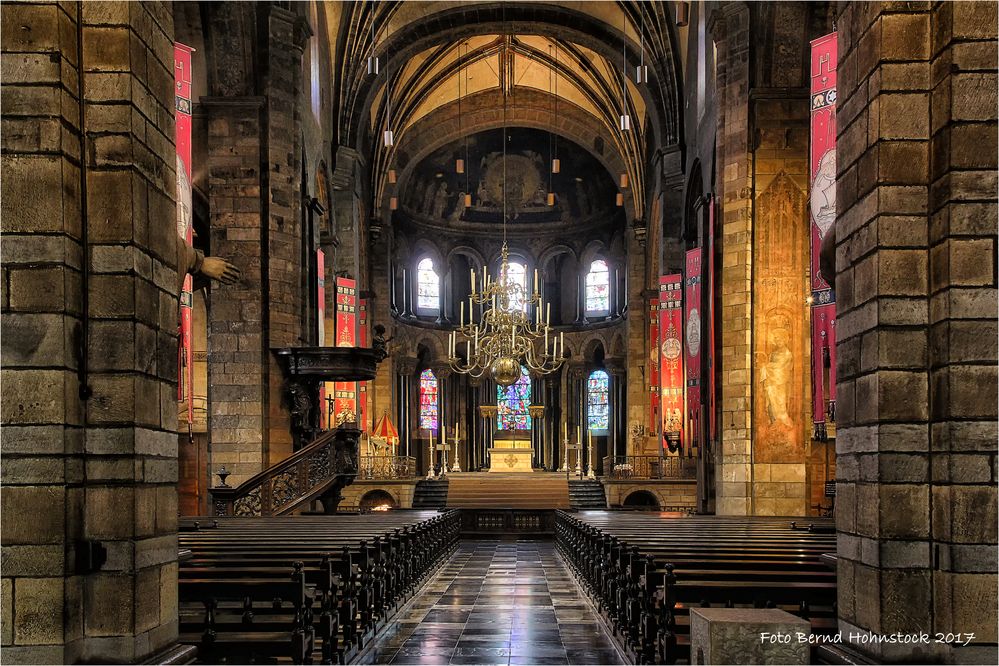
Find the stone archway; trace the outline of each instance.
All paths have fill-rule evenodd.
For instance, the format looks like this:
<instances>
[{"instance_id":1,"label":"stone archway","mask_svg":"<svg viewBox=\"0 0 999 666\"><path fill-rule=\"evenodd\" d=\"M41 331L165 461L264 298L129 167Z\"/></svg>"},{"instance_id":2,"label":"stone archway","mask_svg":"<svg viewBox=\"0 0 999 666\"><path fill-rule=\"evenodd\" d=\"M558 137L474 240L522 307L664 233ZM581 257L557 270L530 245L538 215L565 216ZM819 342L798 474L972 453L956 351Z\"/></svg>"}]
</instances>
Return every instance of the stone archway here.
<instances>
[{"instance_id":1,"label":"stone archway","mask_svg":"<svg viewBox=\"0 0 999 666\"><path fill-rule=\"evenodd\" d=\"M623 508L645 510L660 510L661 506L659 500L654 493L648 490L639 489L632 492L627 495L622 503Z\"/></svg>"},{"instance_id":2,"label":"stone archway","mask_svg":"<svg viewBox=\"0 0 999 666\"><path fill-rule=\"evenodd\" d=\"M358 510L363 513L370 511L374 511L383 510L382 507L387 507L390 509L398 508L399 504L392 494L386 490L378 488L368 491L360 499L358 505Z\"/></svg>"}]
</instances>

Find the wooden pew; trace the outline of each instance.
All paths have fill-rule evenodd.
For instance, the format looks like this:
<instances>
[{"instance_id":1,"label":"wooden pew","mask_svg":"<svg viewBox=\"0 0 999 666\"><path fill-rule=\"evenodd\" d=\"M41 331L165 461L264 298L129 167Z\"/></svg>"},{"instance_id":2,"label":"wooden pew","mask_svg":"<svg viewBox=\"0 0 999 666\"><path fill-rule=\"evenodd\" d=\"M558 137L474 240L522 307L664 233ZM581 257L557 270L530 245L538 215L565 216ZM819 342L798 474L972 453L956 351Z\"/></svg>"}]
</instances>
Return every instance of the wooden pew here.
<instances>
[{"instance_id":1,"label":"wooden pew","mask_svg":"<svg viewBox=\"0 0 999 666\"><path fill-rule=\"evenodd\" d=\"M555 537L559 548L595 600L619 637L639 662L666 661L689 658L689 608L697 605L778 607L811 620L814 633L835 633L835 576L821 560L821 555L835 549L835 535L825 532L829 521L814 521L813 530L795 530L786 519L686 517L599 511L575 513L558 512Z\"/></svg>"},{"instance_id":2,"label":"wooden pew","mask_svg":"<svg viewBox=\"0 0 999 666\"><path fill-rule=\"evenodd\" d=\"M181 642L199 644L203 658L216 662L276 657L296 663L312 663L317 650L322 663L340 662L361 645L362 638L400 602L456 544L461 522L457 512L400 511L362 516L296 516L185 521L179 537L180 547L192 553L180 566ZM302 586L302 595L290 595L289 579Z\"/></svg>"}]
</instances>

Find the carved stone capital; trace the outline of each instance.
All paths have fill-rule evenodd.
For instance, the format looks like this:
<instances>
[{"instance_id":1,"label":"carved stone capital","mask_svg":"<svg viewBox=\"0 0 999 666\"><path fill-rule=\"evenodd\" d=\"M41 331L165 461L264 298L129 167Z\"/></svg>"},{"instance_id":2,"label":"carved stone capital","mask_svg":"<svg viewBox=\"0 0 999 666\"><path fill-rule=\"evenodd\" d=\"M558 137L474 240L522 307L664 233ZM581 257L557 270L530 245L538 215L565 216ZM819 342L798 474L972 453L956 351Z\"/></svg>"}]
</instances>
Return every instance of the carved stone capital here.
<instances>
[{"instance_id":1,"label":"carved stone capital","mask_svg":"<svg viewBox=\"0 0 999 666\"><path fill-rule=\"evenodd\" d=\"M400 357L396 359L398 373L405 376L409 376L414 374L416 370L418 362L418 358L411 356L406 356L404 357Z\"/></svg>"},{"instance_id":2,"label":"carved stone capital","mask_svg":"<svg viewBox=\"0 0 999 666\"><path fill-rule=\"evenodd\" d=\"M532 419L539 419L544 417L545 409L545 405L529 405L528 410L529 414Z\"/></svg>"},{"instance_id":3,"label":"carved stone capital","mask_svg":"<svg viewBox=\"0 0 999 666\"><path fill-rule=\"evenodd\" d=\"M489 420L497 418L498 413L498 409L496 405L481 405L479 408L480 416L485 419Z\"/></svg>"}]
</instances>

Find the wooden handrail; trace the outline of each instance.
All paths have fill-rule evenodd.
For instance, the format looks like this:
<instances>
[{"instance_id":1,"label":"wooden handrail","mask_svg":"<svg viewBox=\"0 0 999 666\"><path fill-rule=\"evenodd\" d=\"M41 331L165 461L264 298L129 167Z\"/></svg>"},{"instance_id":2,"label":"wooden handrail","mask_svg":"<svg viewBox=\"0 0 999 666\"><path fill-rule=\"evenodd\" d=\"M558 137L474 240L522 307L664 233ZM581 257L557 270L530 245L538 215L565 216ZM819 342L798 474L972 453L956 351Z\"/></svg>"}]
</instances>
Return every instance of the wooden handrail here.
<instances>
[{"instance_id":1,"label":"wooden handrail","mask_svg":"<svg viewBox=\"0 0 999 666\"><path fill-rule=\"evenodd\" d=\"M287 514L303 504L320 496L338 483L346 485L352 481L357 473L359 430L340 428L322 434L309 444L282 461L266 469L235 487L220 486L210 489L214 516L266 516Z\"/></svg>"}]
</instances>

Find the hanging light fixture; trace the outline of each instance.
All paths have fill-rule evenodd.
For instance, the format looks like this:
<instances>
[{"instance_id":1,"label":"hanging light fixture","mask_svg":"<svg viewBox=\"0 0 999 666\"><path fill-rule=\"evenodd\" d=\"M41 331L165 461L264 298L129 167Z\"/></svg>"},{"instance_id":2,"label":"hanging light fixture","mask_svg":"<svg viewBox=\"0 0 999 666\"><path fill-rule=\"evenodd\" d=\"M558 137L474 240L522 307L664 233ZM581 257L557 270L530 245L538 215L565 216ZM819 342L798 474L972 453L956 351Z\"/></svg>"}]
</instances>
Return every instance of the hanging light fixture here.
<instances>
[{"instance_id":1,"label":"hanging light fixture","mask_svg":"<svg viewBox=\"0 0 999 666\"><path fill-rule=\"evenodd\" d=\"M551 374L564 363L564 333L556 337L550 327L550 305L543 301L538 288L538 276L536 270L532 290L529 295L525 287L511 278L507 240L507 159L506 89L503 93L503 214L502 219L503 239L498 277L493 281L483 266L481 276L481 290L477 289L475 270L470 271L471 293L468 299L468 322L465 321L465 301L461 303L459 328L449 336L449 365L456 372L478 378L487 372L499 386L510 386L520 378L522 364L535 374ZM465 337L465 361L457 356L458 333ZM533 324L528 313L533 306L535 315ZM474 321L476 310L479 314L479 322ZM506 49L504 45L503 60L505 65Z\"/></svg>"},{"instance_id":2,"label":"hanging light fixture","mask_svg":"<svg viewBox=\"0 0 999 666\"><path fill-rule=\"evenodd\" d=\"M369 2L370 12L370 30L371 52L367 59L367 74L377 76L379 73L379 60L378 56L374 54L376 46L375 36L375 10L376 4L373 0Z\"/></svg>"},{"instance_id":3,"label":"hanging light fixture","mask_svg":"<svg viewBox=\"0 0 999 666\"><path fill-rule=\"evenodd\" d=\"M559 73L558 69L559 61L558 50L559 48L557 40L554 43L554 92L553 99L554 111L553 115L556 128L558 124L558 83ZM560 160L558 157L558 135L556 131L553 138L553 152L551 162L551 174L556 174L560 173Z\"/></svg>"},{"instance_id":4,"label":"hanging light fixture","mask_svg":"<svg viewBox=\"0 0 999 666\"><path fill-rule=\"evenodd\" d=\"M624 203L624 197L623 193L619 192L616 195L616 206L618 207L622 207Z\"/></svg>"},{"instance_id":5,"label":"hanging light fixture","mask_svg":"<svg viewBox=\"0 0 999 666\"><path fill-rule=\"evenodd\" d=\"M622 82L622 112L620 118L620 130L623 132L631 130L631 119L628 110L627 71L626 48L627 39L626 26L626 16L622 11L622 74L621 78Z\"/></svg>"},{"instance_id":6,"label":"hanging light fixture","mask_svg":"<svg viewBox=\"0 0 999 666\"><path fill-rule=\"evenodd\" d=\"M389 184L397 184L397 174L396 169L390 168L387 173L387 179Z\"/></svg>"},{"instance_id":7,"label":"hanging light fixture","mask_svg":"<svg viewBox=\"0 0 999 666\"><path fill-rule=\"evenodd\" d=\"M638 9L641 13L640 50L640 63L636 68L636 84L648 83L648 67L644 62L644 10L643 6L640 2L638 5Z\"/></svg>"},{"instance_id":8,"label":"hanging light fixture","mask_svg":"<svg viewBox=\"0 0 999 666\"><path fill-rule=\"evenodd\" d=\"M628 176L627 172L620 172L619 183L620 188L624 189L628 189Z\"/></svg>"},{"instance_id":9,"label":"hanging light fixture","mask_svg":"<svg viewBox=\"0 0 999 666\"><path fill-rule=\"evenodd\" d=\"M397 210L398 208L398 198L395 196L391 196L389 202L389 209L393 211Z\"/></svg>"},{"instance_id":10,"label":"hanging light fixture","mask_svg":"<svg viewBox=\"0 0 999 666\"><path fill-rule=\"evenodd\" d=\"M688 25L689 21L689 17L690 3L686 1L678 1L676 4L676 18L675 22L677 27L684 27Z\"/></svg>"},{"instance_id":11,"label":"hanging light fixture","mask_svg":"<svg viewBox=\"0 0 999 666\"><path fill-rule=\"evenodd\" d=\"M462 129L462 91L461 80L464 67L462 65L462 71L459 72L457 77L458 91L457 97L458 109L458 114L459 134L463 136ZM456 161L456 173L461 174L465 173L465 158L459 157ZM461 43L455 46L456 58L460 60L461 56L460 49ZM467 85L465 91L467 94Z\"/></svg>"},{"instance_id":12,"label":"hanging light fixture","mask_svg":"<svg viewBox=\"0 0 999 666\"><path fill-rule=\"evenodd\" d=\"M469 175L465 166L468 162L469 152L468 134L463 133L464 157L459 160L461 167L457 173L465 173L464 208L467 209L472 206L472 196L470 190ZM461 74L464 78L464 94L468 95L468 75L469 43L465 40L465 56L462 65L462 70ZM461 117L461 110L460 103L461 99L459 96L459 117Z\"/></svg>"},{"instance_id":13,"label":"hanging light fixture","mask_svg":"<svg viewBox=\"0 0 999 666\"><path fill-rule=\"evenodd\" d=\"M557 133L554 131L549 131L549 143L550 161L552 165L548 177L548 185L546 199L546 205L550 207L554 206L553 178L555 159L554 144L556 140ZM550 67L549 72L549 94L552 95L552 75L553 71ZM555 120L555 105L553 96L553 126L557 127ZM549 47L549 55L551 56L553 51L551 44Z\"/></svg>"},{"instance_id":14,"label":"hanging light fixture","mask_svg":"<svg viewBox=\"0 0 999 666\"><path fill-rule=\"evenodd\" d=\"M386 76L385 93L386 115L386 120L385 124L386 128L383 133L383 144L386 148L394 146L394 135L391 126L391 93L390 88L391 82L391 78L388 72Z\"/></svg>"}]
</instances>

